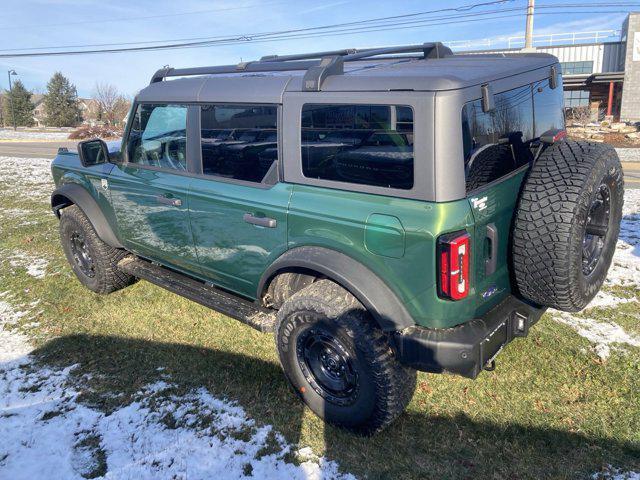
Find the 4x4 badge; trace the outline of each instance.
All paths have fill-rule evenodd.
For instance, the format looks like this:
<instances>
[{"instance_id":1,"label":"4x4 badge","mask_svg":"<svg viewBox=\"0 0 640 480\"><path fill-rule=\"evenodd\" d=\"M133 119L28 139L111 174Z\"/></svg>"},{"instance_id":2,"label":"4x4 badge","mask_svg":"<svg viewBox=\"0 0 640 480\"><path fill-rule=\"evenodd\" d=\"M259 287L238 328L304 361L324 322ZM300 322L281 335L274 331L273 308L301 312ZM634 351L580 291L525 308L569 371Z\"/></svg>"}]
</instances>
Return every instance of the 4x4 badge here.
<instances>
[{"instance_id":1,"label":"4x4 badge","mask_svg":"<svg viewBox=\"0 0 640 480\"><path fill-rule=\"evenodd\" d=\"M485 210L487 206L486 203L489 197L485 196L484 197L471 199L472 204L473 208L477 209L479 211Z\"/></svg>"},{"instance_id":2,"label":"4x4 badge","mask_svg":"<svg viewBox=\"0 0 640 480\"><path fill-rule=\"evenodd\" d=\"M101 179L101 185L102 189L107 190L108 190L109 185L108 184L108 180L106 179Z\"/></svg>"}]
</instances>

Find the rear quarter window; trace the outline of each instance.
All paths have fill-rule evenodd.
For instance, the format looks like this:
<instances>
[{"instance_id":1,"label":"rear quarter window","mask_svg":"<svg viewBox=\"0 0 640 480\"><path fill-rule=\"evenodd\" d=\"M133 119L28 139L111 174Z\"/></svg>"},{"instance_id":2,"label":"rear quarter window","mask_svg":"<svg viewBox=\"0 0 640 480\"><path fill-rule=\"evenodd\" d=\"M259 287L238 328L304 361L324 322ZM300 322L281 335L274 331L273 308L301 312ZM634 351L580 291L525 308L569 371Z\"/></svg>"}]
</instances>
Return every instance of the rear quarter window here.
<instances>
[{"instance_id":1,"label":"rear quarter window","mask_svg":"<svg viewBox=\"0 0 640 480\"><path fill-rule=\"evenodd\" d=\"M414 152L413 109L408 106L384 105L351 105L307 104L302 107L301 136L301 149L302 169L304 177L354 184L401 189L412 189L414 181Z\"/></svg>"}]
</instances>

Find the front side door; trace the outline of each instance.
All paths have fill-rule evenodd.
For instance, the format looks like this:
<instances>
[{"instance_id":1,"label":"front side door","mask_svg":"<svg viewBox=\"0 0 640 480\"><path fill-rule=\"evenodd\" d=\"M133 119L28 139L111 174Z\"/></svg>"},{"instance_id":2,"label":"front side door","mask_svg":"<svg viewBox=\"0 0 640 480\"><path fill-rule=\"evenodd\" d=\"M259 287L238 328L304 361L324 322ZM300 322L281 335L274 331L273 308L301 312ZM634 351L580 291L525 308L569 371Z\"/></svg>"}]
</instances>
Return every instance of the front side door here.
<instances>
[{"instance_id":1,"label":"front side door","mask_svg":"<svg viewBox=\"0 0 640 480\"><path fill-rule=\"evenodd\" d=\"M202 173L191 181L189 196L189 212L195 247L203 275L217 285L249 297L254 297L260 277L270 263L286 250L287 212L291 186L278 181L278 107L274 105L202 105L200 116L202 139ZM233 135L223 135L232 130ZM216 142L208 141L215 136Z\"/></svg>"},{"instance_id":2,"label":"front side door","mask_svg":"<svg viewBox=\"0 0 640 480\"><path fill-rule=\"evenodd\" d=\"M198 268L188 215L188 194L191 178L188 174L190 150L187 135L187 120L190 107L185 105L165 104L139 104L136 110L128 138L123 147L123 162L116 165L109 178L110 189L120 235L127 249L146 258L185 270L197 272Z\"/></svg>"}]
</instances>

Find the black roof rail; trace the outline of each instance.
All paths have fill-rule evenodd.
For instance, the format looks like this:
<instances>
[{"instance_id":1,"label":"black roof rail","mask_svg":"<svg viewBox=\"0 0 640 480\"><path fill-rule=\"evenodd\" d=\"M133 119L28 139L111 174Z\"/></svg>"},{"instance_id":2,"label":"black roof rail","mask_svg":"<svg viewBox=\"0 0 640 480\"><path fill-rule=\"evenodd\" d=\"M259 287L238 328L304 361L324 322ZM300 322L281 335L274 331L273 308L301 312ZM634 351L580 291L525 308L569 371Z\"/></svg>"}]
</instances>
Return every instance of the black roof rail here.
<instances>
[{"instance_id":1,"label":"black roof rail","mask_svg":"<svg viewBox=\"0 0 640 480\"><path fill-rule=\"evenodd\" d=\"M323 57L338 55L346 55L358 52L358 50L354 48L350 49L345 49L330 51L316 52L299 54L285 55L270 55L261 57L260 61L267 61L265 62L278 61L303 60L306 59L319 59Z\"/></svg>"},{"instance_id":2,"label":"black roof rail","mask_svg":"<svg viewBox=\"0 0 640 480\"><path fill-rule=\"evenodd\" d=\"M265 56L259 60L230 65L176 69L168 67L158 70L153 76L150 83L157 83L169 77L176 77L223 74L249 72L306 71L303 80L303 90L308 91L319 91L325 78L332 75L339 75L344 73L344 62L358 61L382 55L393 55L407 53L422 53L422 58L431 59L454 55L450 49L439 42L421 44L378 48L350 49L279 56L275 55Z\"/></svg>"}]
</instances>

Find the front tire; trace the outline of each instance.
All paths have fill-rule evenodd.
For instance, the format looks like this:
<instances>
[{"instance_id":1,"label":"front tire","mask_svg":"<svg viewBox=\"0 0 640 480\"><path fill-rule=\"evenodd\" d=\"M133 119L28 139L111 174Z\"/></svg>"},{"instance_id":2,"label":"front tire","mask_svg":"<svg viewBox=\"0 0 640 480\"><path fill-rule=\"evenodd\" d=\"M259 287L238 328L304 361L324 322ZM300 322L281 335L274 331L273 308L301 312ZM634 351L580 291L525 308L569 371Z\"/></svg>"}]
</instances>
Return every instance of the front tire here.
<instances>
[{"instance_id":1,"label":"front tire","mask_svg":"<svg viewBox=\"0 0 640 480\"><path fill-rule=\"evenodd\" d=\"M390 346L388 337L375 325L371 317L361 304L348 292L338 285L328 280L320 280L303 289L291 297L279 311L275 337L280 360L286 376L297 393L312 411L329 423L366 435L382 430L399 416L411 400L416 384L416 371L400 364Z\"/></svg>"},{"instance_id":2,"label":"front tire","mask_svg":"<svg viewBox=\"0 0 640 480\"><path fill-rule=\"evenodd\" d=\"M135 282L136 278L119 270L117 266L118 262L127 255L126 251L114 248L103 242L97 235L86 215L74 204L61 211L60 228L61 243L66 257L76 276L83 285L96 293L107 294L125 287Z\"/></svg>"}]
</instances>

